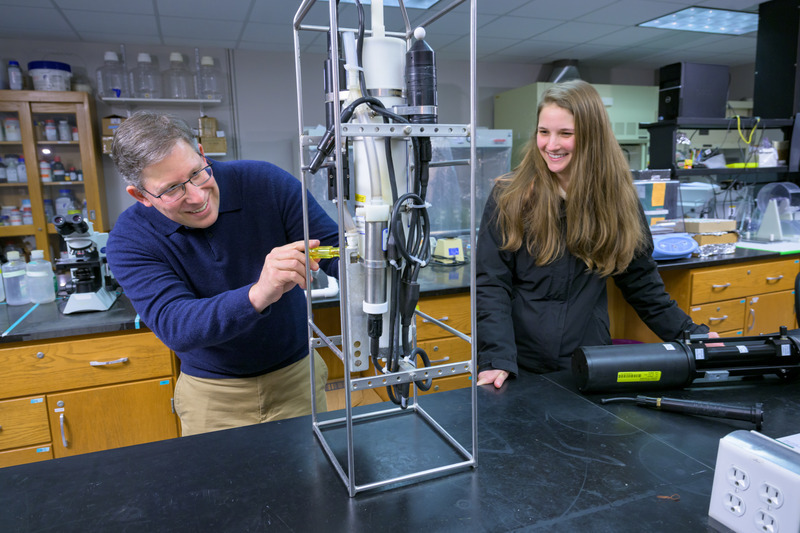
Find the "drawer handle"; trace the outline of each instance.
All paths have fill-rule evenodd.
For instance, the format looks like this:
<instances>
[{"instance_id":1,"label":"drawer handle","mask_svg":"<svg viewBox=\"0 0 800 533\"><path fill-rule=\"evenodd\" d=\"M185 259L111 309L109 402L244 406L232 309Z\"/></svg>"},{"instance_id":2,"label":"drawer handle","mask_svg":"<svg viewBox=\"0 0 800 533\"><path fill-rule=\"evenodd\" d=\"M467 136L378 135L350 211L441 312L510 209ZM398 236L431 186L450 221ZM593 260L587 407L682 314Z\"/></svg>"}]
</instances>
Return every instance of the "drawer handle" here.
<instances>
[{"instance_id":1,"label":"drawer handle","mask_svg":"<svg viewBox=\"0 0 800 533\"><path fill-rule=\"evenodd\" d=\"M783 274L778 276L770 277L766 277L766 280L769 282L778 281L784 278Z\"/></svg>"},{"instance_id":2,"label":"drawer handle","mask_svg":"<svg viewBox=\"0 0 800 533\"><path fill-rule=\"evenodd\" d=\"M128 357L123 357L118 359L109 361L91 361L89 364L92 366L104 366L109 365L122 364L128 362Z\"/></svg>"},{"instance_id":3,"label":"drawer handle","mask_svg":"<svg viewBox=\"0 0 800 533\"><path fill-rule=\"evenodd\" d=\"M450 356L446 356L441 359L429 361L431 365L444 363L450 360Z\"/></svg>"},{"instance_id":4,"label":"drawer handle","mask_svg":"<svg viewBox=\"0 0 800 533\"><path fill-rule=\"evenodd\" d=\"M441 322L445 322L449 320L449 318L448 316L444 316L444 317L437 319L437 320ZM422 322L425 323L430 323L433 321L426 319L423 318Z\"/></svg>"},{"instance_id":5,"label":"drawer handle","mask_svg":"<svg viewBox=\"0 0 800 533\"><path fill-rule=\"evenodd\" d=\"M68 442L66 438L65 431L65 414L62 412L59 417L61 434L62 444L64 448L68 448Z\"/></svg>"},{"instance_id":6,"label":"drawer handle","mask_svg":"<svg viewBox=\"0 0 800 533\"><path fill-rule=\"evenodd\" d=\"M750 310L751 319L752 319L750 326L748 327L748 331L752 330L754 328L755 324L755 311L752 307Z\"/></svg>"},{"instance_id":7,"label":"drawer handle","mask_svg":"<svg viewBox=\"0 0 800 533\"><path fill-rule=\"evenodd\" d=\"M730 283L731 282L720 285L715 285L717 284L712 285L712 289L723 289L728 287L732 284Z\"/></svg>"},{"instance_id":8,"label":"drawer handle","mask_svg":"<svg viewBox=\"0 0 800 533\"><path fill-rule=\"evenodd\" d=\"M728 317L728 315L724 315L721 317L709 317L708 320L711 321L723 321L727 319Z\"/></svg>"}]
</instances>

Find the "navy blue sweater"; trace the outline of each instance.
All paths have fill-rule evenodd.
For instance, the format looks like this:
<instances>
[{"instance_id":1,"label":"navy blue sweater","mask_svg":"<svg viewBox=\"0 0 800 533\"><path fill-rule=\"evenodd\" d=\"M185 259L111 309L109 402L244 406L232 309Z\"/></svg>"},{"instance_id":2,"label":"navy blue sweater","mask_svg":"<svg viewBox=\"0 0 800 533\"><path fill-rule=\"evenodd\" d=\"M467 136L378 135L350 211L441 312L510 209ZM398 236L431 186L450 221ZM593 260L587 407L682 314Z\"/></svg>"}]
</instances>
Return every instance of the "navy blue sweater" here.
<instances>
[{"instance_id":1,"label":"navy blue sweater","mask_svg":"<svg viewBox=\"0 0 800 533\"><path fill-rule=\"evenodd\" d=\"M214 175L220 190L220 207L218 220L205 230L188 228L167 218L154 208L137 203L121 214L109 236L107 254L110 268L144 322L181 359L181 371L193 376L211 378L249 377L279 369L303 358L308 352L305 293L297 286L259 314L252 306L248 296L250 286L258 280L266 256L273 248L303 239L301 182L271 163L251 161L219 162L211 161ZM338 228L308 193L310 238L319 238L323 244L338 245ZM338 277L338 260L320 262L327 273Z\"/></svg>"}]
</instances>

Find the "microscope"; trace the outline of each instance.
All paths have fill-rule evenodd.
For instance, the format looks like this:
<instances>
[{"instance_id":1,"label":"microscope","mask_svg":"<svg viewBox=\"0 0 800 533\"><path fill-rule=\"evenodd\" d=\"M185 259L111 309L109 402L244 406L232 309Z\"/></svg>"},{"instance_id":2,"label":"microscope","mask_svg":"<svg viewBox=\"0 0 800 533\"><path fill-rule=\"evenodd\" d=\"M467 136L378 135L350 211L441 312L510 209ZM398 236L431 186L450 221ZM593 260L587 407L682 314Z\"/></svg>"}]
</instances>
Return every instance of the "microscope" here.
<instances>
[{"instance_id":1,"label":"microscope","mask_svg":"<svg viewBox=\"0 0 800 533\"><path fill-rule=\"evenodd\" d=\"M107 311L118 298L118 293L109 289L116 285L107 265L105 250L108 237L108 233L95 233L91 223L78 214L65 216L55 216L53 221L58 233L63 237L68 249L68 258L56 260L56 268L69 269L73 280L67 284L68 296L60 310L65 314L92 311Z\"/></svg>"}]
</instances>

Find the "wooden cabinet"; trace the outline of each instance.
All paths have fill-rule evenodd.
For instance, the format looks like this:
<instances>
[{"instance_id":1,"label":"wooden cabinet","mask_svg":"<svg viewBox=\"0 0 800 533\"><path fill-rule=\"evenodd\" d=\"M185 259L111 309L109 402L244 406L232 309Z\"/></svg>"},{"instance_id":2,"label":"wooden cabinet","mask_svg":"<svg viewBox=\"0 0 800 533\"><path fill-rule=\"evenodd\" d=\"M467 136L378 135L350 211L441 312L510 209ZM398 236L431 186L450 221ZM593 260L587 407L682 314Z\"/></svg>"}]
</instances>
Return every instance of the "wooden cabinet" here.
<instances>
[{"instance_id":1,"label":"wooden cabinet","mask_svg":"<svg viewBox=\"0 0 800 533\"><path fill-rule=\"evenodd\" d=\"M95 337L36 343L17 343L0 349L0 366L3 370L3 387L0 391L0 467L56 457L61 457L164 439L178 437L178 421L171 405L176 373L173 355L151 332L124 332Z\"/></svg>"},{"instance_id":2,"label":"wooden cabinet","mask_svg":"<svg viewBox=\"0 0 800 533\"><path fill-rule=\"evenodd\" d=\"M704 323L723 337L750 336L777 332L780 326L796 328L794 281L800 270L800 259L792 258L753 260L726 266L662 271L661 275L668 293L687 314L697 323ZM612 338L629 339L645 342L660 342L659 338L649 330L625 301L612 281L608 282Z\"/></svg>"},{"instance_id":3,"label":"wooden cabinet","mask_svg":"<svg viewBox=\"0 0 800 533\"><path fill-rule=\"evenodd\" d=\"M96 121L93 101L86 92L35 91L0 90L0 121L5 126L7 120L17 129L13 136L5 135L0 140L0 154L5 158L22 157L27 171L21 176L16 171L13 177L0 184L0 205L18 207L22 220L11 215L0 227L0 239L7 241L33 237L36 248L44 250L46 258L51 261L57 255L61 245L60 238L51 219L55 212L55 201L65 190L74 198L75 208L79 213L85 204L87 216L97 232L109 231L105 205L105 191L98 140L95 130ZM63 165L68 179L73 167L77 178L79 170L83 179L57 180L53 173L49 177L40 175L39 161L43 159L52 162L57 157ZM69 137L59 137L57 133L59 122L69 131ZM46 130L52 131L56 128L56 138L48 137Z\"/></svg>"},{"instance_id":4,"label":"wooden cabinet","mask_svg":"<svg viewBox=\"0 0 800 533\"><path fill-rule=\"evenodd\" d=\"M416 317L417 345L426 351L432 365L438 365L471 360L471 344L423 318ZM471 331L470 302L468 293L452 295L421 297L418 306L423 313L444 323L463 333L469 335ZM314 322L325 333L329 335L340 334L339 307L327 307L314 310ZM467 373L434 380L433 385L425 394L470 386L470 377ZM342 380L344 376L344 368L342 362L327 348L319 348L318 351L327 364L329 373L328 380L329 384ZM373 389L378 396L375 400L388 401L388 396L384 388ZM374 375L374 368L370 361L370 368L356 375L363 376ZM343 403L332 403L329 395L329 407Z\"/></svg>"}]
</instances>

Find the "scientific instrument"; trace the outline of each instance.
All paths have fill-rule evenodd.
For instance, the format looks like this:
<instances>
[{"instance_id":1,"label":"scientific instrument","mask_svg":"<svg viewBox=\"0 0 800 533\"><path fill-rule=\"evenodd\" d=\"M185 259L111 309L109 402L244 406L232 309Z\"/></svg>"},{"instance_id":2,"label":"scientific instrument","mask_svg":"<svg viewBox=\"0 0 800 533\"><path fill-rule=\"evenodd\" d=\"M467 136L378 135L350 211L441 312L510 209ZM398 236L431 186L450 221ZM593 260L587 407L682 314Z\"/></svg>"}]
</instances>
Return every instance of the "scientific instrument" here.
<instances>
[{"instance_id":1,"label":"scientific instrument","mask_svg":"<svg viewBox=\"0 0 800 533\"><path fill-rule=\"evenodd\" d=\"M116 284L108 267L105 253L108 234L94 232L91 223L78 214L54 217L53 222L59 235L63 238L68 248L68 258L56 260L56 267L70 270L72 280L67 287L68 296L59 308L63 314L90 311L106 311L111 307L120 293L111 290Z\"/></svg>"}]
</instances>

